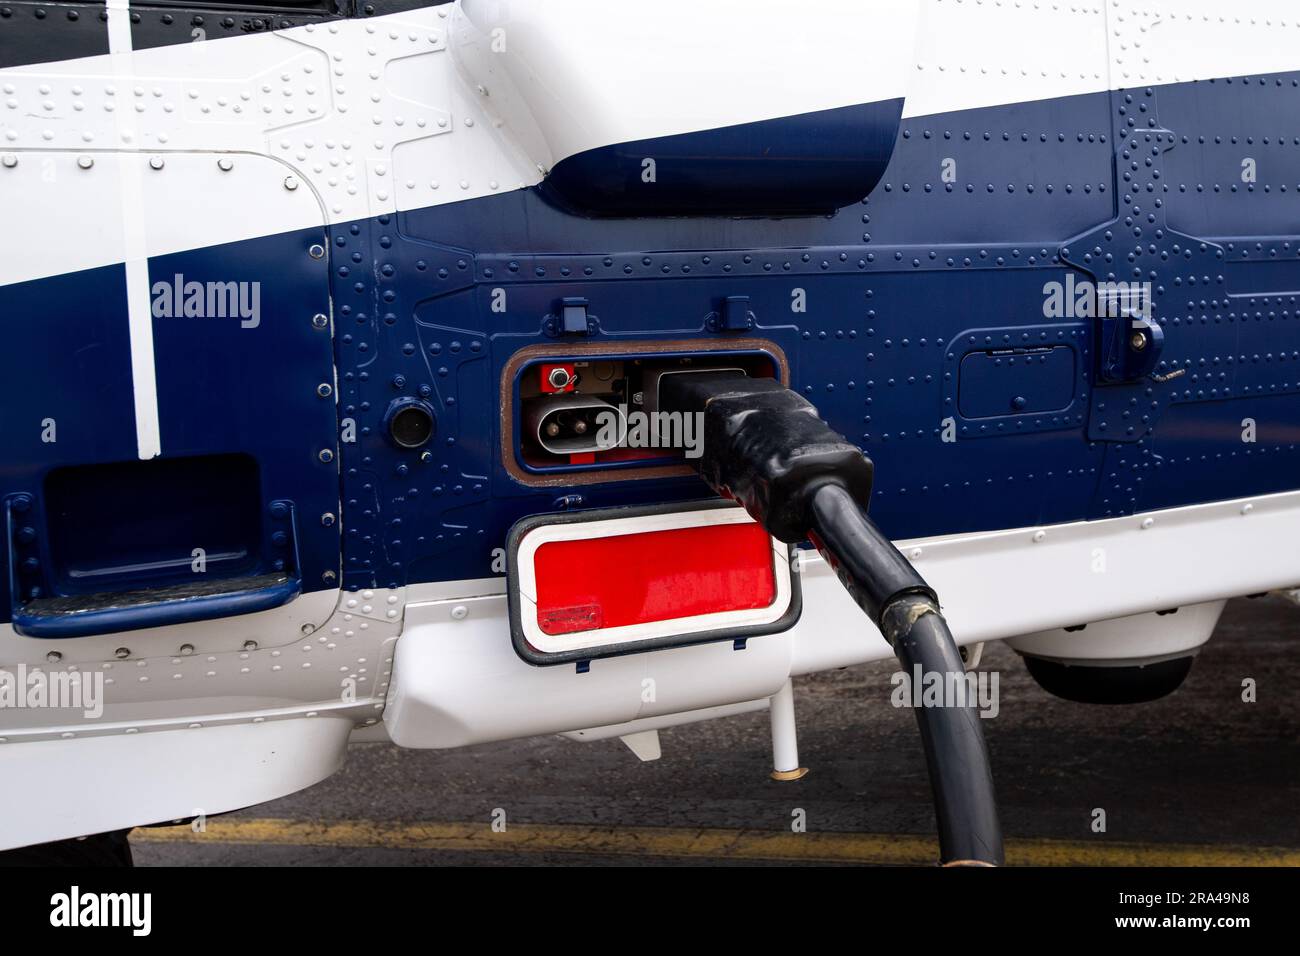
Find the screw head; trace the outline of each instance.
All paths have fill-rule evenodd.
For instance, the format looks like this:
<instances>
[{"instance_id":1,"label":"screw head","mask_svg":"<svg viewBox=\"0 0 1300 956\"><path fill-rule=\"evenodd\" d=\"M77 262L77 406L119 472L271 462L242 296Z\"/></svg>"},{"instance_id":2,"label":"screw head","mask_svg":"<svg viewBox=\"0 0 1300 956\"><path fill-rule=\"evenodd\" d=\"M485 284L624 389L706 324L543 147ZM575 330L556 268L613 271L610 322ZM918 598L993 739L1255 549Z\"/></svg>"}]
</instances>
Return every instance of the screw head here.
<instances>
[{"instance_id":1,"label":"screw head","mask_svg":"<svg viewBox=\"0 0 1300 956\"><path fill-rule=\"evenodd\" d=\"M318 459L323 463L333 462L334 454L331 449L322 449L318 455Z\"/></svg>"},{"instance_id":2,"label":"screw head","mask_svg":"<svg viewBox=\"0 0 1300 956\"><path fill-rule=\"evenodd\" d=\"M14 168L18 163L18 158L15 154L7 153L0 157L0 163L6 168Z\"/></svg>"},{"instance_id":3,"label":"screw head","mask_svg":"<svg viewBox=\"0 0 1300 956\"><path fill-rule=\"evenodd\" d=\"M186 656L194 654L195 648L193 644L185 643L179 649L179 653Z\"/></svg>"},{"instance_id":4,"label":"screw head","mask_svg":"<svg viewBox=\"0 0 1300 956\"><path fill-rule=\"evenodd\" d=\"M322 330L328 327L329 321L328 316L322 313L317 313L312 318L312 324L314 328Z\"/></svg>"},{"instance_id":5,"label":"screw head","mask_svg":"<svg viewBox=\"0 0 1300 956\"><path fill-rule=\"evenodd\" d=\"M219 169L224 172L230 171L233 167L233 161L228 158L220 158L217 164Z\"/></svg>"},{"instance_id":6,"label":"screw head","mask_svg":"<svg viewBox=\"0 0 1300 956\"><path fill-rule=\"evenodd\" d=\"M287 176L283 183L285 190L293 191L298 188L299 183L295 176Z\"/></svg>"},{"instance_id":7,"label":"screw head","mask_svg":"<svg viewBox=\"0 0 1300 956\"><path fill-rule=\"evenodd\" d=\"M322 383L317 386L316 393L320 398L326 398L332 395L332 386L327 383Z\"/></svg>"},{"instance_id":8,"label":"screw head","mask_svg":"<svg viewBox=\"0 0 1300 956\"><path fill-rule=\"evenodd\" d=\"M242 647L244 651L254 651L258 649L258 642L254 640L247 640L243 643Z\"/></svg>"},{"instance_id":9,"label":"screw head","mask_svg":"<svg viewBox=\"0 0 1300 956\"><path fill-rule=\"evenodd\" d=\"M336 518L334 514L328 512L321 515L321 525L327 527L331 527L335 522Z\"/></svg>"},{"instance_id":10,"label":"screw head","mask_svg":"<svg viewBox=\"0 0 1300 956\"><path fill-rule=\"evenodd\" d=\"M130 650L125 647L118 647L114 652L114 656L118 659L125 659L130 656Z\"/></svg>"},{"instance_id":11,"label":"screw head","mask_svg":"<svg viewBox=\"0 0 1300 956\"><path fill-rule=\"evenodd\" d=\"M87 170L93 167L94 163L93 157L84 155L78 158L77 163L78 167L84 170Z\"/></svg>"},{"instance_id":12,"label":"screw head","mask_svg":"<svg viewBox=\"0 0 1300 956\"><path fill-rule=\"evenodd\" d=\"M52 651L46 654L46 659L48 663L57 663L62 660L62 654L57 651Z\"/></svg>"},{"instance_id":13,"label":"screw head","mask_svg":"<svg viewBox=\"0 0 1300 956\"><path fill-rule=\"evenodd\" d=\"M1134 332L1130 339L1131 348L1135 351L1141 351L1146 348L1147 339L1144 333L1138 332Z\"/></svg>"},{"instance_id":14,"label":"screw head","mask_svg":"<svg viewBox=\"0 0 1300 956\"><path fill-rule=\"evenodd\" d=\"M319 259L323 258L325 254L325 250L323 246L319 244L312 244L309 248L309 255L314 259Z\"/></svg>"},{"instance_id":15,"label":"screw head","mask_svg":"<svg viewBox=\"0 0 1300 956\"><path fill-rule=\"evenodd\" d=\"M328 570L322 573L322 581L326 583L333 583L337 577L336 573L332 570Z\"/></svg>"},{"instance_id":16,"label":"screw head","mask_svg":"<svg viewBox=\"0 0 1300 956\"><path fill-rule=\"evenodd\" d=\"M149 167L155 170L160 170L164 168L165 163L163 158L159 156L153 156L149 161Z\"/></svg>"}]
</instances>

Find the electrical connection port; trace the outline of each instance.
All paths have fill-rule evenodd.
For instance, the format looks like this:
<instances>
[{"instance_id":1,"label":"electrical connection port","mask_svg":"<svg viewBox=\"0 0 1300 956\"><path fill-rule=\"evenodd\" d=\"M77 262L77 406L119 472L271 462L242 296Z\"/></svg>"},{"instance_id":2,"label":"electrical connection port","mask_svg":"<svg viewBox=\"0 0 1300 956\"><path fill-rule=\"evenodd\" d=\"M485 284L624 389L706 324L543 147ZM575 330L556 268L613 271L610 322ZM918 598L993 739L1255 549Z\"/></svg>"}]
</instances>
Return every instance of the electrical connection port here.
<instances>
[{"instance_id":1,"label":"electrical connection port","mask_svg":"<svg viewBox=\"0 0 1300 956\"><path fill-rule=\"evenodd\" d=\"M619 447L625 441L627 425L625 410L601 398L568 393L556 395L547 395L528 403L526 414L527 437L542 451L553 456L581 456Z\"/></svg>"},{"instance_id":2,"label":"electrical connection port","mask_svg":"<svg viewBox=\"0 0 1300 956\"><path fill-rule=\"evenodd\" d=\"M659 408L659 390L666 377L702 371L785 380L785 356L770 342L747 339L745 348L701 348L699 343L648 343L641 349L578 345L568 352L550 346L516 358L503 375L503 401L512 410L508 464L513 475L531 484L544 476L567 475L566 482L638 477L637 469L652 470L657 476L682 467L704 437L695 423L677 420Z\"/></svg>"}]
</instances>

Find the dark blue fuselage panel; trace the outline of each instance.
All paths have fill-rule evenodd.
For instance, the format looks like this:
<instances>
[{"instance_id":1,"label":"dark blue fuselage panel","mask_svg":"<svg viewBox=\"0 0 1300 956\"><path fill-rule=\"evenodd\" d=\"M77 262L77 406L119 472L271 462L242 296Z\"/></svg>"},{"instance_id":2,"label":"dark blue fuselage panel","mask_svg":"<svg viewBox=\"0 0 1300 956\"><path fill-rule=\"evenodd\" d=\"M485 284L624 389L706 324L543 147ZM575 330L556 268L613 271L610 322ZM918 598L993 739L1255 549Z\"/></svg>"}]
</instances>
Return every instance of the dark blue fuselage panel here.
<instances>
[{"instance_id":1,"label":"dark blue fuselage panel","mask_svg":"<svg viewBox=\"0 0 1300 956\"><path fill-rule=\"evenodd\" d=\"M528 513L705 498L707 489L693 476L528 486L505 467L513 436L504 433L502 383L521 348L565 343L724 344L737 336L710 323L728 296L746 297L753 325L743 333L786 356L792 385L876 462L872 515L894 539L1066 522L1300 488L1300 236L1300 150L1274 149L1253 188L1233 188L1241 159L1214 131L1264 137L1297 93L1290 73L1253 98L1244 84L1206 83L1091 94L902 120L890 159L871 195L832 213L764 218L712 214L692 201L691 146L660 153L658 185L684 187L656 216L575 215L572 206L622 202L644 143L610 148L608 170L561 164L541 187L330 226L327 264L300 260L305 232L194 251L157 263L152 272L253 277L281 269L293 282L274 291L274 321L262 331L155 324L164 454L253 454L262 470L262 501L295 501L305 590L339 561L338 528L321 522L342 501L342 584L352 588L489 576L510 525ZM0 310L9 340L2 496L38 492L48 467L132 458L135 452L121 266L0 289ZM1151 377L1105 383L1099 374L1101 322L1050 290L1111 279L1148 283L1163 346ZM402 450L384 438L384 413L401 397L429 403L437 435L425 450ZM736 193L753 202L776 186L744 178L763 137L738 136L730 161L717 150L705 156L707 177L734 160ZM331 381L322 336L309 321L323 306L328 264L338 408L315 391ZM551 322L564 298L585 298L590 334L561 337ZM830 147L862 175L883 144L870 139ZM57 450L40 445L40 421L48 414L61 420ZM812 157L820 145L772 142L774 156ZM335 464L318 458L350 422L357 441L340 443ZM824 184L829 197L843 184L833 170L794 181ZM68 324L54 328L33 318L57 311Z\"/></svg>"}]
</instances>

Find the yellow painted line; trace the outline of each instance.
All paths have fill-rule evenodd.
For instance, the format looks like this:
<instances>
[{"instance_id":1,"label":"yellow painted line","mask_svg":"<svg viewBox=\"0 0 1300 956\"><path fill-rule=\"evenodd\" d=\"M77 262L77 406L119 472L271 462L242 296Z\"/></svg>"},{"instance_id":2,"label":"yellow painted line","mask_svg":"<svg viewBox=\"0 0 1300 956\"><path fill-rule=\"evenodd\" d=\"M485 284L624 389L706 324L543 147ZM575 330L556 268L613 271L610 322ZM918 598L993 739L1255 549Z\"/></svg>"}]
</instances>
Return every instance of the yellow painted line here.
<instances>
[{"instance_id":1,"label":"yellow painted line","mask_svg":"<svg viewBox=\"0 0 1300 956\"><path fill-rule=\"evenodd\" d=\"M928 865L937 860L937 843L927 836L832 832L795 833L746 829L716 829L510 824L504 832L494 832L488 823L347 821L311 822L285 819L219 818L207 821L204 832L196 832L189 826L135 829L132 842L372 848L453 852L558 853L636 857L694 858L781 862ZM1300 866L1300 850L1277 847L1223 846L1013 839L1007 841L1007 864L1034 866Z\"/></svg>"}]
</instances>

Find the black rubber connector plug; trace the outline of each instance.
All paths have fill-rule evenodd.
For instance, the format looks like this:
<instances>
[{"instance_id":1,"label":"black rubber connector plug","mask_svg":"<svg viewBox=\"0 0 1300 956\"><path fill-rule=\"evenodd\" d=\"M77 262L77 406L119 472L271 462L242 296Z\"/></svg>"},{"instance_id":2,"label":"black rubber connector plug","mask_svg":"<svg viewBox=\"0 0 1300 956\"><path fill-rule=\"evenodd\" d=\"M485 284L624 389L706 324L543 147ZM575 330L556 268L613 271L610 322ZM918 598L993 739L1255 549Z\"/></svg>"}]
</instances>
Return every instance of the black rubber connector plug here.
<instances>
[{"instance_id":1,"label":"black rubber connector plug","mask_svg":"<svg viewBox=\"0 0 1300 956\"><path fill-rule=\"evenodd\" d=\"M707 483L721 494L734 498L775 537L789 544L805 540L810 524L811 498L818 485L830 482L843 486L853 498L865 503L871 496L873 465L860 450L826 425L812 404L773 379L705 372L664 376L659 397L659 409L704 414L703 456L693 462Z\"/></svg>"},{"instance_id":2,"label":"black rubber connector plug","mask_svg":"<svg viewBox=\"0 0 1300 956\"><path fill-rule=\"evenodd\" d=\"M735 499L776 538L791 544L810 538L858 605L866 612L890 644L910 680L916 669L943 676L945 686L966 676L960 653L939 607L938 597L916 570L867 516L874 466L861 450L823 422L813 404L774 380L704 372L664 376L659 395L660 410L704 414L702 455L691 461L708 484L720 495ZM946 864L1002 864L1003 848L990 764L978 716L969 699L964 704L915 708L927 760L940 838L940 860Z\"/></svg>"}]
</instances>

